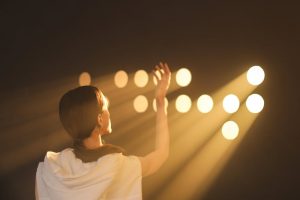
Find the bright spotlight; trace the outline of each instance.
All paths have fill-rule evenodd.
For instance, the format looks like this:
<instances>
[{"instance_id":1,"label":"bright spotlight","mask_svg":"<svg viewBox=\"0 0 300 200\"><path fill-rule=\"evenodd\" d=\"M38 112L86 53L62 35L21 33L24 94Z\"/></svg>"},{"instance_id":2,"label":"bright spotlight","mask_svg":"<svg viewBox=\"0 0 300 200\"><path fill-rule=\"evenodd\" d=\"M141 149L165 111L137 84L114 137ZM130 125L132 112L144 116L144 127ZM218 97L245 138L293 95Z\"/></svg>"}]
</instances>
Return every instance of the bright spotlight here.
<instances>
[{"instance_id":1,"label":"bright spotlight","mask_svg":"<svg viewBox=\"0 0 300 200\"><path fill-rule=\"evenodd\" d=\"M139 87L145 87L147 85L149 78L147 72L144 70L139 70L135 73L134 80L135 84Z\"/></svg>"},{"instance_id":2,"label":"bright spotlight","mask_svg":"<svg viewBox=\"0 0 300 200\"><path fill-rule=\"evenodd\" d=\"M207 113L211 111L213 107L213 100L210 96L205 94L206 95L202 95L198 98L197 103L198 110L203 113Z\"/></svg>"},{"instance_id":3,"label":"bright spotlight","mask_svg":"<svg viewBox=\"0 0 300 200\"><path fill-rule=\"evenodd\" d=\"M264 70L259 66L254 66L250 68L247 73L247 78L248 82L252 85L256 85L254 86L261 84L263 82L265 75Z\"/></svg>"},{"instance_id":4,"label":"bright spotlight","mask_svg":"<svg viewBox=\"0 0 300 200\"><path fill-rule=\"evenodd\" d=\"M157 110L156 103L156 99L154 99L153 102L153 108L156 113ZM167 110L168 105L168 101L166 97L164 99L165 104L165 108L163 109Z\"/></svg>"},{"instance_id":5,"label":"bright spotlight","mask_svg":"<svg viewBox=\"0 0 300 200\"><path fill-rule=\"evenodd\" d=\"M185 113L189 111L191 107L192 103L190 97L186 95L181 95L177 97L175 105L176 105L176 108L178 112Z\"/></svg>"},{"instance_id":6,"label":"bright spotlight","mask_svg":"<svg viewBox=\"0 0 300 200\"><path fill-rule=\"evenodd\" d=\"M79 79L79 85L82 86L86 86L91 84L91 77L89 73L88 72L84 72L80 74Z\"/></svg>"},{"instance_id":7,"label":"bright spotlight","mask_svg":"<svg viewBox=\"0 0 300 200\"><path fill-rule=\"evenodd\" d=\"M133 105L136 112L141 113L146 111L148 106L148 101L146 97L142 95L137 96L134 100Z\"/></svg>"},{"instance_id":8,"label":"bright spotlight","mask_svg":"<svg viewBox=\"0 0 300 200\"><path fill-rule=\"evenodd\" d=\"M228 113L233 113L237 111L239 107L240 103L238 98L237 96L233 94L230 94L226 96L223 101L223 106L224 110Z\"/></svg>"},{"instance_id":9,"label":"bright spotlight","mask_svg":"<svg viewBox=\"0 0 300 200\"><path fill-rule=\"evenodd\" d=\"M261 112L264 106L264 100L260 95L256 94L253 94L251 95L247 98L246 103L247 108L249 111L249 112L253 113L257 113Z\"/></svg>"},{"instance_id":10,"label":"bright spotlight","mask_svg":"<svg viewBox=\"0 0 300 200\"><path fill-rule=\"evenodd\" d=\"M182 68L178 70L176 74L176 81L178 85L184 87L190 84L192 77L191 72L186 68Z\"/></svg>"},{"instance_id":11,"label":"bright spotlight","mask_svg":"<svg viewBox=\"0 0 300 200\"><path fill-rule=\"evenodd\" d=\"M239 126L233 121L227 121L227 122L223 124L222 129L222 134L225 139L229 140L233 140L238 136L239 130Z\"/></svg>"},{"instance_id":12,"label":"bright spotlight","mask_svg":"<svg viewBox=\"0 0 300 200\"><path fill-rule=\"evenodd\" d=\"M128 82L128 76L126 72L122 70L120 70L115 74L114 79L115 84L118 88L122 88L126 86Z\"/></svg>"}]
</instances>

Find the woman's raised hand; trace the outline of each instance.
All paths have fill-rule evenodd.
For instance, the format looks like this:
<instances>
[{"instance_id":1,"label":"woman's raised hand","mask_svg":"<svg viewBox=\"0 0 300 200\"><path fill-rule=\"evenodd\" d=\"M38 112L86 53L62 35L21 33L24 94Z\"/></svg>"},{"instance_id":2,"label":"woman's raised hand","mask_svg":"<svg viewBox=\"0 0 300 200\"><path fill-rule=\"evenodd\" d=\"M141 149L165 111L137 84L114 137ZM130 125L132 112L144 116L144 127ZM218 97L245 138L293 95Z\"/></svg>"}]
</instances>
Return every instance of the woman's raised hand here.
<instances>
[{"instance_id":1,"label":"woman's raised hand","mask_svg":"<svg viewBox=\"0 0 300 200\"><path fill-rule=\"evenodd\" d=\"M154 71L153 69L153 74L157 82L156 90L155 93L155 97L158 102L163 103L168 89L170 84L171 77L171 73L167 64L168 63L164 63L160 62L159 65L156 65ZM157 71L160 75L156 74Z\"/></svg>"}]
</instances>

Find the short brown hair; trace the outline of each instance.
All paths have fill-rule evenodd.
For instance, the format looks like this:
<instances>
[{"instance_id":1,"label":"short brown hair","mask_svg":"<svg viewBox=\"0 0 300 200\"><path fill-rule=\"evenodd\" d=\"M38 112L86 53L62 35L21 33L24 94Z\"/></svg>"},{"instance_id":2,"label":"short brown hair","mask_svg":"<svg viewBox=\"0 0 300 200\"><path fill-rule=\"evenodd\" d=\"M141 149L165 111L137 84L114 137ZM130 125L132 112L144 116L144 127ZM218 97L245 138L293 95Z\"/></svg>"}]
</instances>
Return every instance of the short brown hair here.
<instances>
[{"instance_id":1,"label":"short brown hair","mask_svg":"<svg viewBox=\"0 0 300 200\"><path fill-rule=\"evenodd\" d=\"M64 94L60 100L59 105L59 114L61 122L63 126L70 136L75 140L82 140L90 136L91 133L97 124L97 120L98 116L102 111L103 104L103 100L100 94L101 93L99 89L93 86L82 86L71 90Z\"/></svg>"}]
</instances>

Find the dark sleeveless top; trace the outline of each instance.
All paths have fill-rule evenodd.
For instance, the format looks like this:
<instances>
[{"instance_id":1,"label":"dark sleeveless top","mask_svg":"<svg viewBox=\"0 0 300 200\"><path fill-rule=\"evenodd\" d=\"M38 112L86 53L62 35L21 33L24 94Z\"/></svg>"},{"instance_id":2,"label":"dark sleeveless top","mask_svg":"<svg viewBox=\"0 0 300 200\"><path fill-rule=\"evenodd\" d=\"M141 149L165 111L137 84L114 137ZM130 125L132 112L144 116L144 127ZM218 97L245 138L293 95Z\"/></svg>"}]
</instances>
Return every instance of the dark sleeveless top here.
<instances>
[{"instance_id":1,"label":"dark sleeveless top","mask_svg":"<svg viewBox=\"0 0 300 200\"><path fill-rule=\"evenodd\" d=\"M109 144L106 144L96 149L87 149L83 146L82 145L78 145L74 146L74 151L73 151L76 157L84 162L91 162L96 161L101 157L109 154L116 153L122 153L122 154L127 156L127 152L122 148L121 147Z\"/></svg>"}]
</instances>

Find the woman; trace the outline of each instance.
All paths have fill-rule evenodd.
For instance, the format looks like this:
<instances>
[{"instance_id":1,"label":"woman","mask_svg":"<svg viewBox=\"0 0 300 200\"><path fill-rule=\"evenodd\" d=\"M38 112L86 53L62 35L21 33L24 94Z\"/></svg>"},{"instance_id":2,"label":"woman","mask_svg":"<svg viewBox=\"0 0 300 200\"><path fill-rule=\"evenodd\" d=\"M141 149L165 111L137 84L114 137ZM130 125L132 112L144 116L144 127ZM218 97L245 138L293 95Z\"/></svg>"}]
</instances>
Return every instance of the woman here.
<instances>
[{"instance_id":1,"label":"woman","mask_svg":"<svg viewBox=\"0 0 300 200\"><path fill-rule=\"evenodd\" d=\"M95 87L91 86L78 87L68 92L61 98L59 108L60 119L65 129L74 141L74 147L66 149L58 153L52 152L47 152L44 162L40 163L37 170L36 181L36 198L39 199L104 199L142 199L141 178L152 174L157 171L167 158L169 153L169 133L167 121L167 114L165 110L164 99L170 83L171 73L167 64L161 63L155 67L153 74L158 83L156 87L155 95L157 108L156 121L156 139L155 150L144 157L128 156L122 148L112 145L105 145L102 143L101 136L112 132L109 111L109 102L102 92ZM156 70L161 75L159 76L155 73Z\"/></svg>"}]
</instances>

